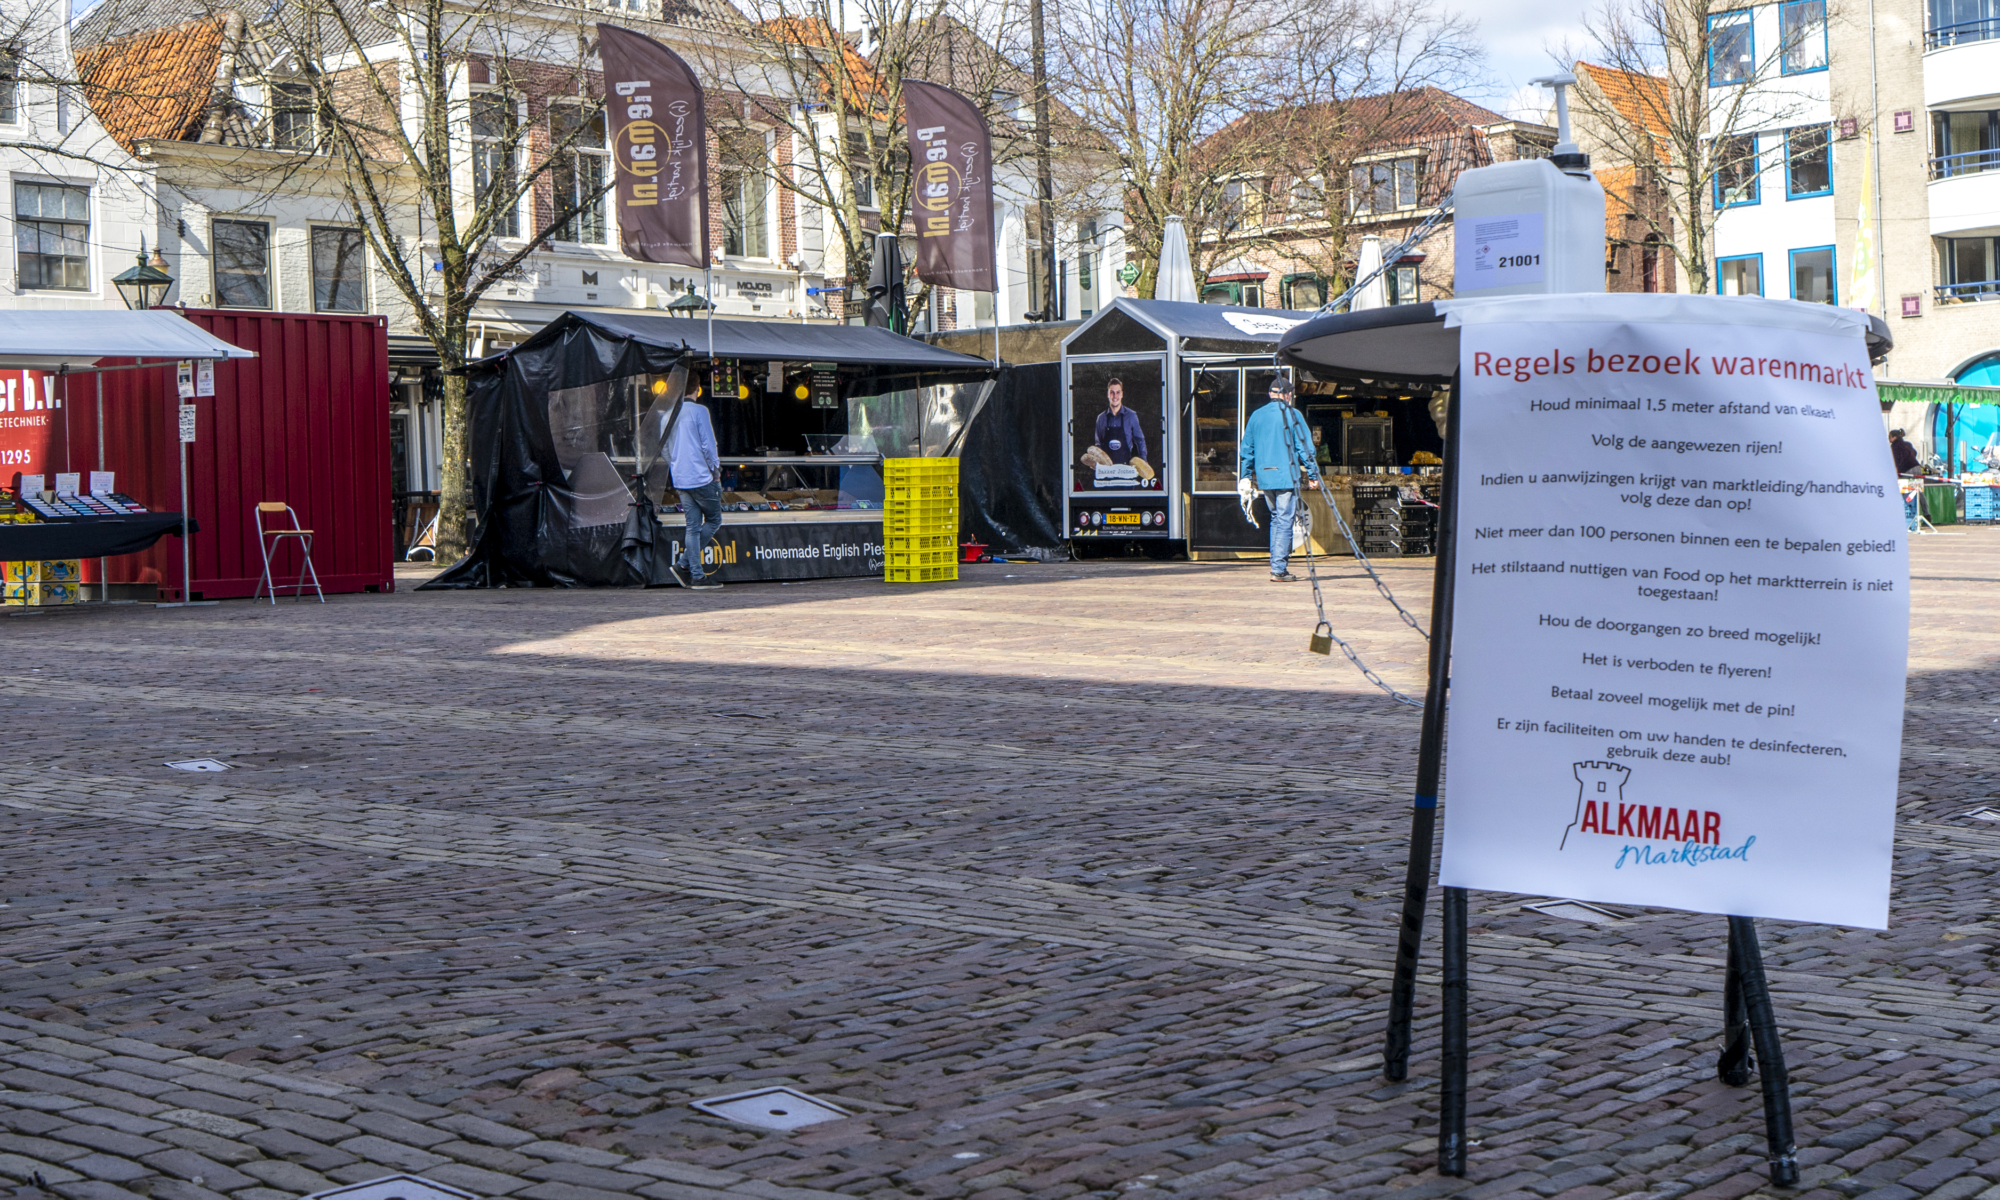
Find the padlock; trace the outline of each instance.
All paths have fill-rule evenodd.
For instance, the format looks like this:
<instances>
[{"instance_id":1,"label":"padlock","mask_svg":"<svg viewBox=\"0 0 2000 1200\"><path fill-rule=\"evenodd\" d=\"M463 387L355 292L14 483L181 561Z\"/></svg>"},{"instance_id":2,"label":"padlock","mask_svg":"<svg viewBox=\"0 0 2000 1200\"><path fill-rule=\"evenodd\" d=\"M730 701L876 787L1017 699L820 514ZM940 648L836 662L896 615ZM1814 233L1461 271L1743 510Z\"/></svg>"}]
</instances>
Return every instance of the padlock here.
<instances>
[{"instance_id":1,"label":"padlock","mask_svg":"<svg viewBox=\"0 0 2000 1200\"><path fill-rule=\"evenodd\" d=\"M1333 637L1331 627L1328 622L1322 621L1316 627L1309 641L1309 650L1314 653L1324 655L1330 655L1333 645Z\"/></svg>"}]
</instances>

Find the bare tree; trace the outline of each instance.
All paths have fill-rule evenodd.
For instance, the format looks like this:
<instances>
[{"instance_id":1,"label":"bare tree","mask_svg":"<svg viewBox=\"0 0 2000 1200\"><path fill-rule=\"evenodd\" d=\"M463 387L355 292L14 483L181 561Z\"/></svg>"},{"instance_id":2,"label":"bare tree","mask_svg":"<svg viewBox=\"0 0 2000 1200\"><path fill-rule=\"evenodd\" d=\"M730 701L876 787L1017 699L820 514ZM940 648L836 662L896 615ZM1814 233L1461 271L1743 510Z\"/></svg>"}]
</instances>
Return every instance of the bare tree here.
<instances>
[{"instance_id":1,"label":"bare tree","mask_svg":"<svg viewBox=\"0 0 2000 1200\"><path fill-rule=\"evenodd\" d=\"M723 123L739 122L738 138L774 135L774 153L744 153L725 163L725 187L752 177L793 197L804 212L823 222L827 274L858 280L869 273L877 233L902 233L909 219L910 181L901 99L904 78L952 86L980 104L994 128L996 165L1018 156L1022 140L1007 104L1010 66L994 47L1005 40L1014 17L1011 3L950 5L938 0L744 0L748 23L732 40L702 48L704 76L721 82ZM928 293L920 289L913 298L920 307Z\"/></svg>"},{"instance_id":2,"label":"bare tree","mask_svg":"<svg viewBox=\"0 0 2000 1200\"><path fill-rule=\"evenodd\" d=\"M1673 252L1689 289L1699 294L1713 288L1713 236L1718 213L1769 175L1784 178L1782 156L1759 155L1755 137L1805 116L1809 97L1786 80L1788 64L1794 72L1809 58L1824 63L1824 17L1794 24L1759 58L1747 33L1758 9L1711 10L1708 0L1608 0L1587 22L1584 48L1564 47L1563 61L1583 61L1630 77L1615 87L1585 85L1573 94L1579 129L1600 165L1630 165L1652 172L1665 196L1664 204L1633 206L1632 215ZM1831 155L1823 139L1816 152Z\"/></svg>"}]
</instances>

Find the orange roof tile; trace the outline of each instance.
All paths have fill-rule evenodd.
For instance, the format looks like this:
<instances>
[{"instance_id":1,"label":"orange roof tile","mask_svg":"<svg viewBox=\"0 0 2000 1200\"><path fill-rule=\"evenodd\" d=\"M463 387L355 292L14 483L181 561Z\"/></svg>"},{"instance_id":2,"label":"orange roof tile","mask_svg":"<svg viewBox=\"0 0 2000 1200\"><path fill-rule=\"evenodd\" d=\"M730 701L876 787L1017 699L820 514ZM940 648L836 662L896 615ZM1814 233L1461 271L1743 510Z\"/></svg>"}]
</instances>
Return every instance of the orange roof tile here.
<instances>
[{"instance_id":1,"label":"orange roof tile","mask_svg":"<svg viewBox=\"0 0 2000 1200\"><path fill-rule=\"evenodd\" d=\"M880 77L866 57L860 54L848 37L836 33L823 21L798 18L778 18L759 23L756 28L760 34L780 45L822 49L834 41L840 46L847 105L855 109L874 110L877 117L886 116L885 87Z\"/></svg>"},{"instance_id":2,"label":"orange roof tile","mask_svg":"<svg viewBox=\"0 0 2000 1200\"><path fill-rule=\"evenodd\" d=\"M79 73L92 110L110 135L130 152L139 140L151 138L181 140L194 136L211 99L218 58L222 50L223 20L207 19L154 30L80 50L77 54Z\"/></svg>"},{"instance_id":3,"label":"orange roof tile","mask_svg":"<svg viewBox=\"0 0 2000 1200\"><path fill-rule=\"evenodd\" d=\"M1579 62L1575 71L1582 76L1586 76L1618 114L1631 125L1649 131L1655 138L1666 139L1668 132L1661 121L1669 106L1668 80L1660 77L1630 72Z\"/></svg>"}]
</instances>

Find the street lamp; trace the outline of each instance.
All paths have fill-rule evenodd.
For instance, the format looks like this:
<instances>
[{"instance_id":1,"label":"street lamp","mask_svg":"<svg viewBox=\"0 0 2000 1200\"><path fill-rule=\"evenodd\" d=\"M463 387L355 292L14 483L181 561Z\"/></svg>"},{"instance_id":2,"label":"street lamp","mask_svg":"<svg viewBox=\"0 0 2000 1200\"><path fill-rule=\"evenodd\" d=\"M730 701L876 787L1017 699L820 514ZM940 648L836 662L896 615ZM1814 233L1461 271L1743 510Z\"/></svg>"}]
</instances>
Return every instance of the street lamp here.
<instances>
[{"instance_id":1,"label":"street lamp","mask_svg":"<svg viewBox=\"0 0 2000 1200\"><path fill-rule=\"evenodd\" d=\"M137 265L114 277L112 281L129 309L142 311L160 307L175 280L165 269L167 265L156 249L149 263L143 245L135 259Z\"/></svg>"},{"instance_id":2,"label":"street lamp","mask_svg":"<svg viewBox=\"0 0 2000 1200\"><path fill-rule=\"evenodd\" d=\"M665 307L669 312L691 318L694 313L706 310L713 307L708 301L697 295L693 284L689 282L686 293L669 302Z\"/></svg>"}]
</instances>

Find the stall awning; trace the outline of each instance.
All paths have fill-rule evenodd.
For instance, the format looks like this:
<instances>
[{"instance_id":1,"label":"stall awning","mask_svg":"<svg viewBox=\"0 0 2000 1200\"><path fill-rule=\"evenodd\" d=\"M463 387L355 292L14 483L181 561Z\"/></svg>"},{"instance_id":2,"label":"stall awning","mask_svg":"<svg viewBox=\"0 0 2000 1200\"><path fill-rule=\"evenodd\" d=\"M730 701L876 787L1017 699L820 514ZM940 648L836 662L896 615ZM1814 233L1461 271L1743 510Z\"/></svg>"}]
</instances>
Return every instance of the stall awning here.
<instances>
[{"instance_id":1,"label":"stall awning","mask_svg":"<svg viewBox=\"0 0 2000 1200\"><path fill-rule=\"evenodd\" d=\"M1883 403L1945 403L1963 405L2000 405L2000 387L1961 385L1947 381L1931 382L1912 382L1877 380L1878 396Z\"/></svg>"},{"instance_id":2,"label":"stall awning","mask_svg":"<svg viewBox=\"0 0 2000 1200\"><path fill-rule=\"evenodd\" d=\"M55 370L88 368L104 358L173 360L251 358L256 355L213 336L173 311L73 310L0 310L0 369Z\"/></svg>"},{"instance_id":3,"label":"stall awning","mask_svg":"<svg viewBox=\"0 0 2000 1200\"><path fill-rule=\"evenodd\" d=\"M1192 353L1247 354L1269 353L1283 336L1312 317L1309 312L1120 297L1097 312L1063 340L1066 355L1117 352L1143 352L1144 333L1136 342L1131 334L1145 331L1164 339L1175 339L1181 351Z\"/></svg>"},{"instance_id":4,"label":"stall awning","mask_svg":"<svg viewBox=\"0 0 2000 1200\"><path fill-rule=\"evenodd\" d=\"M765 362L830 363L844 367L868 368L879 375L939 374L925 382L965 382L989 376L996 368L990 361L942 348L876 327L728 320L713 321L713 353L717 358ZM586 330L607 341L630 344L672 354L706 357L710 347L709 321L668 315L569 311L505 353L472 363L468 370L494 369L508 357L522 355Z\"/></svg>"}]
</instances>

